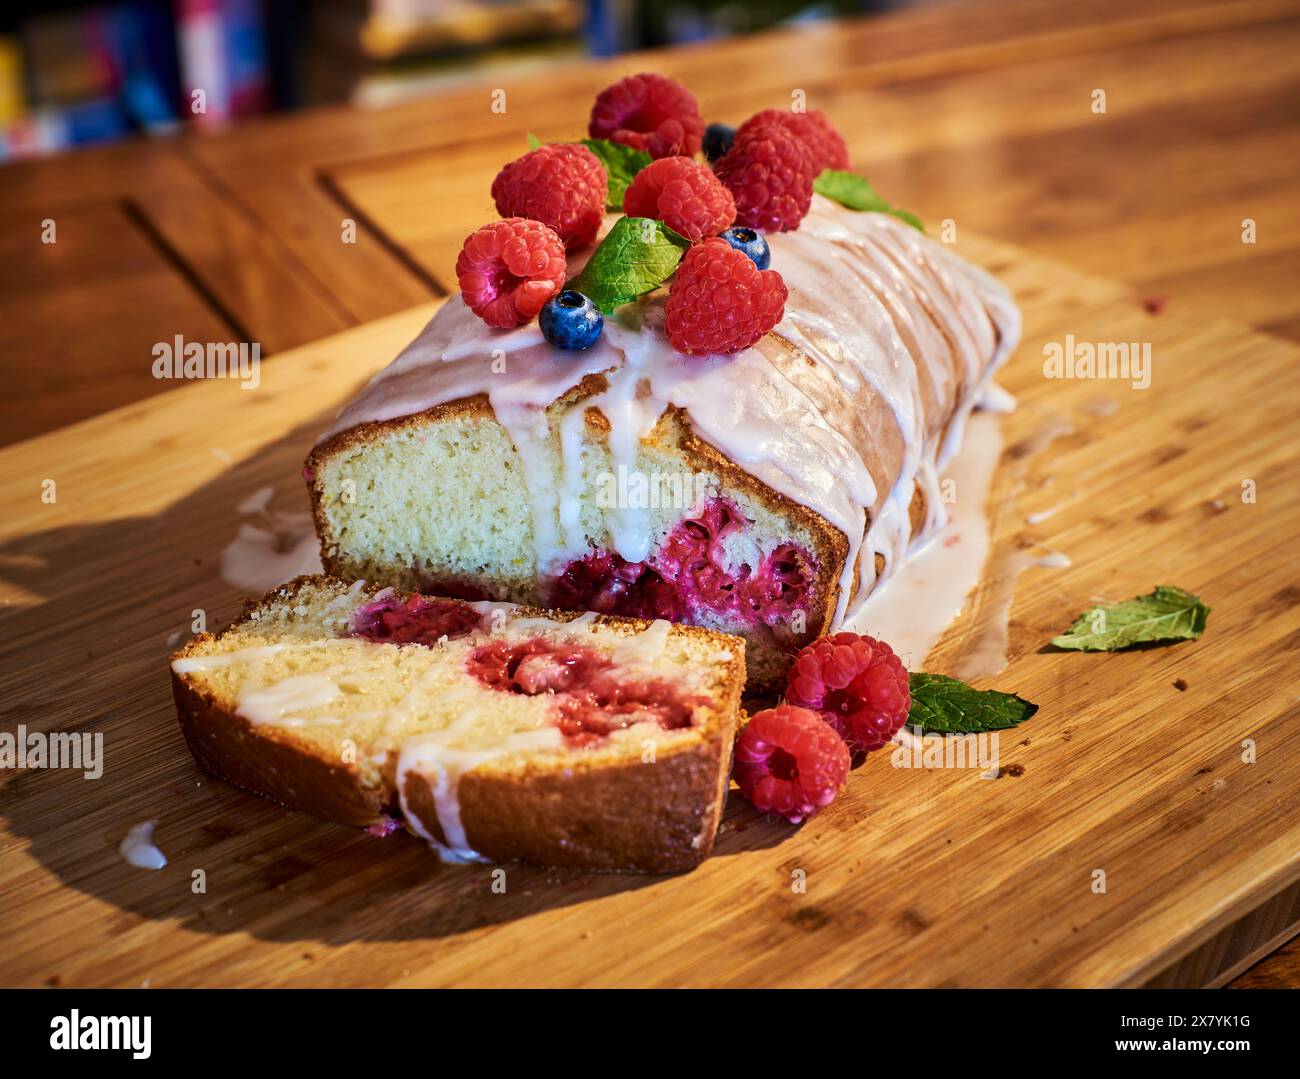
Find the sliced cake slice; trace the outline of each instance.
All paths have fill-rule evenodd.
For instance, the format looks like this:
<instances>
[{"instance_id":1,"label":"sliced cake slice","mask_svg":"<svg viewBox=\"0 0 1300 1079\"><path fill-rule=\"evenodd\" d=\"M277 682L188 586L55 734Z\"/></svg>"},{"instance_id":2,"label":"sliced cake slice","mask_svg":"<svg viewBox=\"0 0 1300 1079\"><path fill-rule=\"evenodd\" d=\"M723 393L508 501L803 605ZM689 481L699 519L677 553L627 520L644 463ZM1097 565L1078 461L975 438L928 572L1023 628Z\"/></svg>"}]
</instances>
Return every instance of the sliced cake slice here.
<instances>
[{"instance_id":1,"label":"sliced cake slice","mask_svg":"<svg viewBox=\"0 0 1300 1079\"><path fill-rule=\"evenodd\" d=\"M445 860L521 861L598 870L662 872L689 869L709 855L724 802L744 676L744 642L717 632L667 623L431 597L324 577L302 577L271 592L224 632L194 639L172 656L173 685L181 725L195 759L209 772L284 804L344 824L368 827L396 817L437 848Z\"/></svg>"}]
</instances>

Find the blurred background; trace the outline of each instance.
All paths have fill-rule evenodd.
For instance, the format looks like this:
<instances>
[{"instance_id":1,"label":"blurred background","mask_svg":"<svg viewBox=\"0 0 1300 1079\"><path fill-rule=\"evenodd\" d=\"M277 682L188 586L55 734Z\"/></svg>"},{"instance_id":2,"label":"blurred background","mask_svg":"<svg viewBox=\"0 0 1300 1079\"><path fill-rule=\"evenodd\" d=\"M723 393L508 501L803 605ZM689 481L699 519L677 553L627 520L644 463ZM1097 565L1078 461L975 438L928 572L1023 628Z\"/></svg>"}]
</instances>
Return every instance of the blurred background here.
<instances>
[{"instance_id":1,"label":"blurred background","mask_svg":"<svg viewBox=\"0 0 1300 1079\"><path fill-rule=\"evenodd\" d=\"M910 5L904 0L161 0L108 3L34 3L11 0L0 20L0 161L47 155L76 146L174 132L186 126L229 125L249 116L328 103L376 107L432 93L491 72L509 78L580 58L742 34L774 26Z\"/></svg>"}]
</instances>

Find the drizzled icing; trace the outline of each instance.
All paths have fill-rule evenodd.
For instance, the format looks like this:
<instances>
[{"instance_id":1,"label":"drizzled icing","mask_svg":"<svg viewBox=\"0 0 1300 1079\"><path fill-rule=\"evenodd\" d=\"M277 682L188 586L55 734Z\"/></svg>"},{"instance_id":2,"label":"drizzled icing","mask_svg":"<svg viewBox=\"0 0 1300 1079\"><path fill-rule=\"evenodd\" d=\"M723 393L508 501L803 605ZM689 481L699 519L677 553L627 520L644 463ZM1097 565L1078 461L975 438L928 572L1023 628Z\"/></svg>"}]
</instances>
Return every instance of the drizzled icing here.
<instances>
[{"instance_id":1,"label":"drizzled icing","mask_svg":"<svg viewBox=\"0 0 1300 1079\"><path fill-rule=\"evenodd\" d=\"M662 331L664 289L618 311L597 344L583 353L564 353L547 345L535 323L505 332L488 329L456 295L447 302L419 336L351 402L321 440L360 424L409 415L482 393L514 441L526 469L539 579L590 549L579 523L583 497L580 449L584 412L597 407L609 421L612 465L634 469L638 445L670 404L684 411L695 434L780 494L816 512L845 536L850 550L840 581L836 626L863 602L875 584L875 554L883 555L887 574L899 564L915 541L908 510L916 488L926 496L925 535L942 522L938 473L961 443L966 418L1018 341L1021 319L1008 291L992 277L890 215L852 212L818 195L798 231L769 236L773 263L790 289L783 319L762 342L734 356L695 359L674 352ZM653 542L646 510L613 507L603 512L608 545L629 562L643 561ZM604 373L608 388L568 409L559 421L560 483L546 464L550 437L545 410L587 376Z\"/></svg>"},{"instance_id":2,"label":"drizzled icing","mask_svg":"<svg viewBox=\"0 0 1300 1079\"><path fill-rule=\"evenodd\" d=\"M339 727L345 722L330 707L350 696L347 713L352 729L373 725L375 730L364 752L376 767L395 755L394 777L402 815L414 832L432 845L445 862L475 862L484 860L469 844L461 814L460 787L464 775L510 754L581 753L569 746L549 704L554 698L544 692L530 698L540 705L530 714L516 716L517 728L502 731L491 728L500 708L494 691L469 678L447 682L447 665L463 671L469 650L491 639L521 640L541 636L578 647L592 643L597 616L589 612L567 621L521 615L514 604L484 601L466 604L483 618L482 626L462 638L441 641L431 652L444 660L409 674L401 696L376 708L365 707L363 667L377 648L418 648L351 637L304 637L173 659L171 669L181 676L233 669L237 674L235 712L256 727L292 730ZM623 680L662 675L672 633L670 622L657 620L637 632L606 638L608 656ZM358 581L324 605L326 613L341 614L349 625L354 611L393 592L387 588L368 598ZM641 742L672 737L675 731L648 720L608 732L609 740L632 739ZM134 864L157 869L166 859L150 865L148 847L153 821L133 829L121 849L129 861L128 842L141 852ZM409 805L408 788L413 777L424 780L429 789L436 828ZM435 693L448 720L444 727L412 734L412 728L427 721L428 699ZM293 673L285 675L272 662L291 656ZM713 657L721 663L731 656L722 650Z\"/></svg>"}]
</instances>

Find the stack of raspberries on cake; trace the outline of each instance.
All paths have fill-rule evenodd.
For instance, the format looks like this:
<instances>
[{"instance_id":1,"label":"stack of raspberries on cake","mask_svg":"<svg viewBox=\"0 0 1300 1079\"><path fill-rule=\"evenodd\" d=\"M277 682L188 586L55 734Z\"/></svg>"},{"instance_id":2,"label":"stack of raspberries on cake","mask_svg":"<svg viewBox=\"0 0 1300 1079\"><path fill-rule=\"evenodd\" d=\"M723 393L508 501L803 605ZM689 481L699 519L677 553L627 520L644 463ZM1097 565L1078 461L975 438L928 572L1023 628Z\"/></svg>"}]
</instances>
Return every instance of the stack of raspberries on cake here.
<instances>
[{"instance_id":1,"label":"stack of raspberries on cake","mask_svg":"<svg viewBox=\"0 0 1300 1079\"><path fill-rule=\"evenodd\" d=\"M844 140L822 113L765 109L736 129L704 124L695 97L671 78L636 74L597 96L586 141L537 146L503 168L491 188L500 217L468 235L456 265L460 288L405 350L364 388L317 443L304 466L328 579L303 580L272 594L223 636L193 642L173 664L185 731L198 759L214 772L292 805L353 825L397 817L448 855L650 871L684 868L708 855L724 797L741 692L776 695L793 679L792 661L832 634L943 518L938 475L961 444L965 422L1018 340L1019 314L1003 286L938 243L851 172ZM752 760L736 776L754 803L798 820L828 799L777 788L798 778L755 780Z\"/></svg>"}]
</instances>

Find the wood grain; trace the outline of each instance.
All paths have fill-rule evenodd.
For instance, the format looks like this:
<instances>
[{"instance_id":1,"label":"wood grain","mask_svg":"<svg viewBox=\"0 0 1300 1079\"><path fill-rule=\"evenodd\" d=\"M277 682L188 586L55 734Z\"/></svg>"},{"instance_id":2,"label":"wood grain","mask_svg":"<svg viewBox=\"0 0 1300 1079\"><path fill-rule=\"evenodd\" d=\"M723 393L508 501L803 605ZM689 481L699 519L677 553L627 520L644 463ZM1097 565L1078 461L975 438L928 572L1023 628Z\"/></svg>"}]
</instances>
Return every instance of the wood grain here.
<instances>
[{"instance_id":1,"label":"wood grain","mask_svg":"<svg viewBox=\"0 0 1300 1079\"><path fill-rule=\"evenodd\" d=\"M228 201L170 145L120 145L0 169L0 200L3 204L4 246L0 315L5 346L0 356L9 391L0 402L0 442L12 442L173 387L151 377L152 345L180 334L190 340L257 341L266 355L336 331L356 321L345 317L277 238ZM57 243L42 243L43 221L55 223Z\"/></svg>"},{"instance_id":2,"label":"wood grain","mask_svg":"<svg viewBox=\"0 0 1300 1079\"><path fill-rule=\"evenodd\" d=\"M594 92L620 74L650 68L677 75L697 92L709 117L739 119L761 107L785 105L799 88L843 128L858 164L891 196L936 222L945 219L1111 277L1191 311L1221 313L1299 340L1296 146L1300 99L1290 58L1300 46L1298 0L1101 0L1084 6L1049 0L938 3L874 18L800 28L574 66L539 77L488 80L387 110L322 109L159 144L124 145L0 168L0 198L13 219L6 247L15 279L40 281L41 305L29 306L22 288L0 292L0 315L14 344L0 355L12 388L0 413L0 441L10 442L169 387L142 376L140 344L200 330L205 319L260 343L266 356L426 300L448 289L450 258L471 226L493 213L485 192L501 163L522 151L528 129L546 138L574 138ZM86 230L75 262L48 273L32 222L80 211L83 204L130 206L131 239L104 228ZM85 301L80 283L96 274L130 276L139 245L154 248L157 272L173 280L115 293L111 305ZM61 311L83 345L76 364L63 363L60 342L74 338L50 331L49 310ZM1091 114L1089 94L1099 86L1109 93L1106 116ZM1240 244L1240 221L1258 220L1258 245ZM507 90L508 110L492 113L490 91ZM342 239L347 220L357 223L357 243Z\"/></svg>"},{"instance_id":3,"label":"wood grain","mask_svg":"<svg viewBox=\"0 0 1300 1079\"><path fill-rule=\"evenodd\" d=\"M239 526L235 507L261 485L273 485L281 508L306 507L298 469L309 443L341 400L410 338L430 312L427 305L278 356L254 392L230 383L195 384L0 452L0 649L4 727L103 732L108 763L100 781L58 771L0 772L0 982L71 985L1134 985L1160 979L1196 953L1196 977L1208 980L1244 956L1223 944L1242 920L1300 880L1300 729L1291 686L1300 622L1295 556L1297 455L1293 440L1300 348L1226 321L1145 312L1126 286L1083 275L962 231L959 248L1011 284L1026 312L1026 339L1005 380L1022 404L1005 422L1006 447L992 499L997 551L1066 551L1069 569L1027 569L1014 589L1008 671L991 682L1036 700L1042 711L1002 743L1003 778L983 781L974 770L899 770L878 754L855 771L835 807L799 828L764 820L732 798L716 856L694 873L674 878L603 878L512 867L500 896L486 867L443 867L406 835L380 841L288 812L199 774L180 740L168 692L165 656L200 608L215 625L234 613L237 598L216 572L221 551ZM1112 655L1053 654L1043 644L1097 597L1122 598L1171 582L1200 593L1215 608L1202 641ZM1087 341L1151 341L1155 359L1151 389L1042 378L1041 345L1070 333ZM151 817L170 865L154 874L123 865L115 848L130 825ZM931 665L941 670L962 652L1009 561L991 561L972 615L947 633ZM40 501L45 478L58 481L57 503ZM1059 503L1052 518L1030 527L1027 515ZM1258 501L1242 502L1242 481L1256 482ZM1243 740L1257 744L1257 763L1242 762ZM1044 430L1072 427L1043 450ZM1096 869L1106 871L1106 893L1091 890ZM806 892L792 891L795 869L806 874Z\"/></svg>"}]
</instances>

